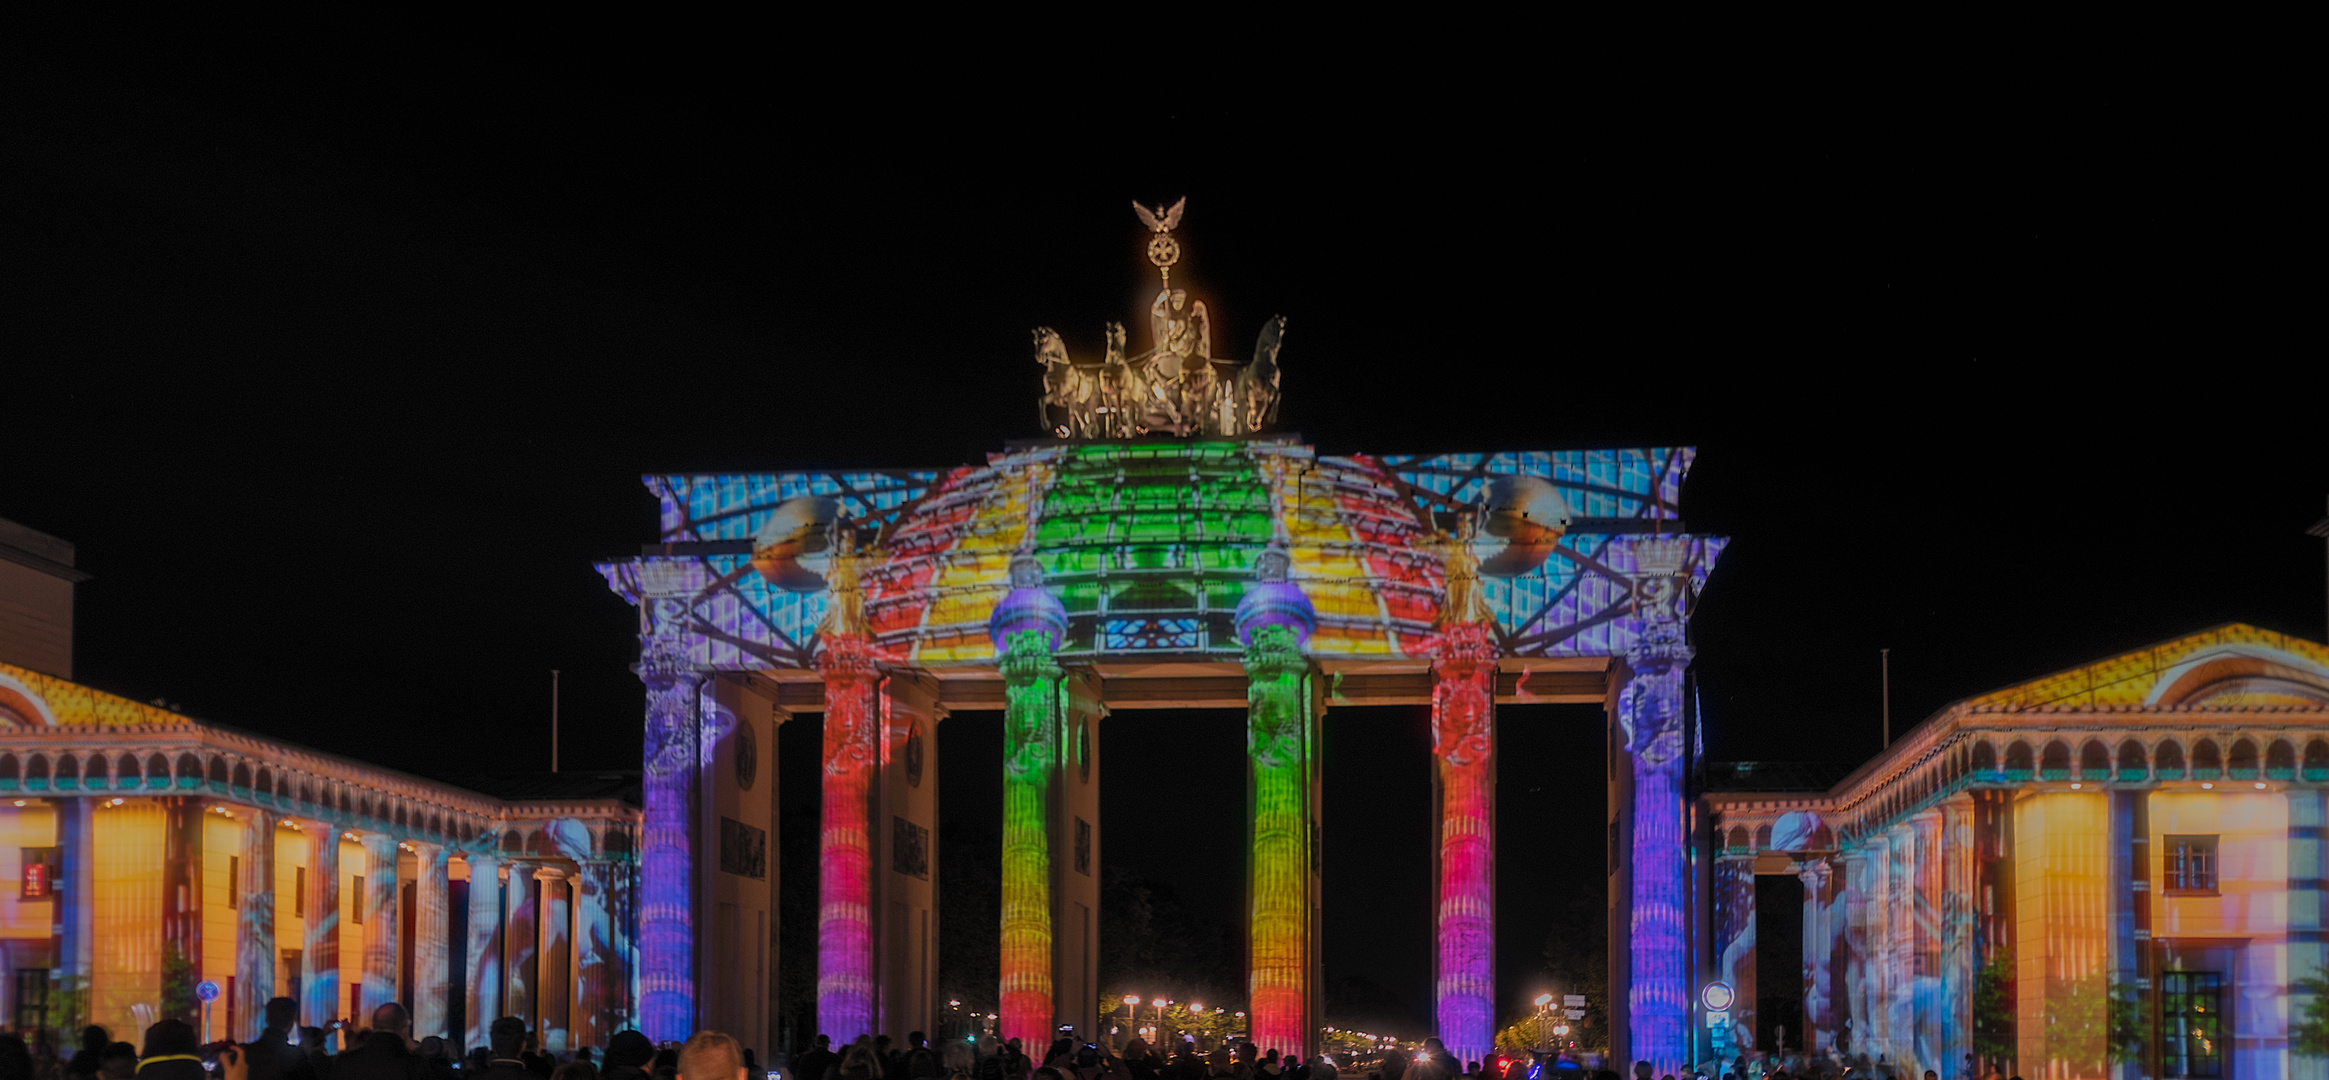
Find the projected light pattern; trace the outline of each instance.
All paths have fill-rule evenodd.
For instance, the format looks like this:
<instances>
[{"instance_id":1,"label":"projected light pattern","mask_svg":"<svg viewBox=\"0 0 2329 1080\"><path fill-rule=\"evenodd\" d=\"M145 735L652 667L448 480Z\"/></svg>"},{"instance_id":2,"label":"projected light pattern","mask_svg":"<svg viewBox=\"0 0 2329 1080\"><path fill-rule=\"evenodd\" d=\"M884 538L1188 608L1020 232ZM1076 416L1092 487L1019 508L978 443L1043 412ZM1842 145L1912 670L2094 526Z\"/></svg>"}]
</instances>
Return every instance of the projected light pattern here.
<instances>
[{"instance_id":1,"label":"projected light pattern","mask_svg":"<svg viewBox=\"0 0 2329 1080\"><path fill-rule=\"evenodd\" d=\"M1311 783L1310 663L1294 628L1266 625L1254 631L1244 657L1249 680L1249 747L1253 806L1249 978L1252 1043L1263 1048L1306 1048L1310 1029L1311 871L1310 787Z\"/></svg>"},{"instance_id":2,"label":"projected light pattern","mask_svg":"<svg viewBox=\"0 0 2329 1080\"><path fill-rule=\"evenodd\" d=\"M1053 1013L1053 957L1048 806L1066 708L1062 669L1053 660L1047 634L1037 629L1007 634L1005 655L999 661L1006 689L1000 972L1001 1037L1023 1039L1029 1047L1041 1045L1050 1038Z\"/></svg>"},{"instance_id":3,"label":"projected light pattern","mask_svg":"<svg viewBox=\"0 0 2329 1080\"><path fill-rule=\"evenodd\" d=\"M838 634L827 637L819 665L825 681L826 701L823 734L823 813L820 846L817 1018L818 1029L845 1043L862 1034L877 1034L876 1021L870 820L879 746L876 733L878 676L862 637Z\"/></svg>"},{"instance_id":4,"label":"projected light pattern","mask_svg":"<svg viewBox=\"0 0 2329 1080\"><path fill-rule=\"evenodd\" d=\"M1320 625L1309 649L1318 658L1427 658L1441 585L1438 561L1427 552L1430 513L1474 506L1499 475L1544 479L1571 509L1575 523L1543 564L1521 575L1482 582L1502 653L1517 656L1620 655L1640 638L1640 620L1627 606L1637 541L1674 523L1680 485L1695 454L1690 448L1326 458L1289 439L1043 446L993 455L985 465L947 470L653 476L646 483L662 500L662 537L673 557L701 561L703 588L688 599L687 649L696 667L723 670L811 667L828 595L773 588L749 565L751 539L785 499L812 494L836 498L843 515L883 529L884 561L863 574L870 645L884 659L930 666L993 662L984 617L1006 590L1010 554L1030 544L1071 616L1061 655L1193 654L1232 659L1239 650L1224 619L1251 578L1251 560L1274 536L1287 539L1294 561L1293 578L1317 604ZM1685 574L1701 585L1722 549L1720 538L1692 538ZM637 563L611 562L598 567L617 591L637 595Z\"/></svg>"},{"instance_id":5,"label":"projected light pattern","mask_svg":"<svg viewBox=\"0 0 2329 1080\"><path fill-rule=\"evenodd\" d=\"M501 875L503 860L489 847L468 853L468 899L466 953L469 977L465 985L466 1040L469 1046L490 1046L490 1024L500 1014L501 960L503 925ZM647 1033L658 1030L657 1021L642 1016L642 1027ZM653 932L653 924L642 925L642 949ZM661 1030L671 1030L668 1018L661 1023Z\"/></svg>"},{"instance_id":6,"label":"projected light pattern","mask_svg":"<svg viewBox=\"0 0 2329 1080\"><path fill-rule=\"evenodd\" d=\"M657 598L658 634L643 641L642 675L647 684L645 768L642 784L644 818L640 864L640 1020L643 1032L658 1042L686 1039L694 1030L692 892L694 866L688 839L697 772L698 700L702 677L688 668L675 630L681 601ZM478 1033L489 1019L471 1015L470 1024ZM495 963L494 957L474 952L470 955L486 957L479 965ZM473 902L472 940L477 935Z\"/></svg>"},{"instance_id":7,"label":"projected light pattern","mask_svg":"<svg viewBox=\"0 0 2329 1080\"><path fill-rule=\"evenodd\" d=\"M301 832L307 844L307 885L302 962L302 1016L308 1025L322 1025L342 1017L340 991L340 948L341 940L339 890L340 835L329 821L308 821Z\"/></svg>"},{"instance_id":8,"label":"projected light pattern","mask_svg":"<svg viewBox=\"0 0 2329 1080\"><path fill-rule=\"evenodd\" d=\"M1494 1043L1493 836L1494 807L1493 700L1496 657L1488 626L1458 623L1446 628L1440 657L1434 664L1433 730L1440 805L1437 988L1438 1032L1450 1052L1467 1061L1485 1058Z\"/></svg>"},{"instance_id":9,"label":"projected light pattern","mask_svg":"<svg viewBox=\"0 0 2329 1080\"><path fill-rule=\"evenodd\" d=\"M1691 992L1685 923L1687 916L1682 777L1682 680L1691 652L1681 641L1681 628L1672 593L1645 588L1641 604L1650 614L1650 632L1658 640L1634 649L1627 658L1634 675L1618 694L1619 721L1628 735L1633 768L1633 837L1631 847L1631 961L1629 1005L1635 1056L1669 1068L1683 1061L1689 1046Z\"/></svg>"}]
</instances>

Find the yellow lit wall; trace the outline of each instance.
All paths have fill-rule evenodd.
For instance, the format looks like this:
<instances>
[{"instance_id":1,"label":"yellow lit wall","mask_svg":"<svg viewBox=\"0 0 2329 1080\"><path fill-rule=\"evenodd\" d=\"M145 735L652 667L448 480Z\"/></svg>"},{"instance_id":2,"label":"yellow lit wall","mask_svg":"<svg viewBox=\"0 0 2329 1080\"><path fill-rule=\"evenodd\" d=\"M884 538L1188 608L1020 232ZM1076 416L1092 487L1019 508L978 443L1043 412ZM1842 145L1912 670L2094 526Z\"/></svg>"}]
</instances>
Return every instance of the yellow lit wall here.
<instances>
[{"instance_id":1,"label":"yellow lit wall","mask_svg":"<svg viewBox=\"0 0 2329 1080\"><path fill-rule=\"evenodd\" d=\"M2030 795L2014 803L2014 872L2019 1056L2022 1071L2050 1072L2045 1063L2071 1058L2101 1058L2100 1033L2091 1033L2092 1046L2049 1045L2047 1013L2063 1007L2063 997L2073 991L2101 993L2101 987L2081 984L2108 971L2108 864L2107 797L2099 793L2051 793Z\"/></svg>"},{"instance_id":2,"label":"yellow lit wall","mask_svg":"<svg viewBox=\"0 0 2329 1080\"><path fill-rule=\"evenodd\" d=\"M299 916L300 891L298 887L299 870L306 864L307 846L303 833L279 824L275 838L276 867L274 895L276 914L275 923L277 943L275 993L288 996L290 986L302 975L297 965L287 966L282 957L283 950L302 950L306 931L304 919Z\"/></svg>"},{"instance_id":3,"label":"yellow lit wall","mask_svg":"<svg viewBox=\"0 0 2329 1080\"><path fill-rule=\"evenodd\" d=\"M2270 1047L2286 1036L2291 1010L2290 981L2311 971L2292 971L2288 941L2289 817L2287 796L2274 792L2225 792L2220 782L2216 791L2154 792L2150 798L2150 818L2153 882L2153 938L2245 940L2233 970L2226 973L2237 984L2227 989L2239 1004L2231 1011L2236 1045ZM2165 836L2181 834L2218 835L2218 890L2215 896L2164 895ZM2275 1069L2287 1068L2285 1056L2272 1064Z\"/></svg>"},{"instance_id":4,"label":"yellow lit wall","mask_svg":"<svg viewBox=\"0 0 2329 1080\"><path fill-rule=\"evenodd\" d=\"M56 812L52 806L36 803L21 808L0 802L0 873L6 876L0 879L0 938L46 940L52 937L54 914L53 900L21 901L21 847L56 847Z\"/></svg>"},{"instance_id":5,"label":"yellow lit wall","mask_svg":"<svg viewBox=\"0 0 2329 1080\"><path fill-rule=\"evenodd\" d=\"M213 812L203 813L201 901L203 954L199 978L215 981L222 989L222 996L213 1009L213 1028L223 1033L227 1017L224 990L235 973L235 953L239 916L231 902L233 892L229 868L242 853L244 823L234 818Z\"/></svg>"},{"instance_id":6,"label":"yellow lit wall","mask_svg":"<svg viewBox=\"0 0 2329 1080\"><path fill-rule=\"evenodd\" d=\"M2288 817L2286 796L2270 792L2162 791L2151 794L2149 811L2154 880L2152 934L2154 938L2249 938L2281 935L2287 930ZM2218 835L2218 896L2170 896L2165 893L2166 836L2185 834Z\"/></svg>"},{"instance_id":7,"label":"yellow lit wall","mask_svg":"<svg viewBox=\"0 0 2329 1080\"><path fill-rule=\"evenodd\" d=\"M131 1006L140 1004L158 1009L161 975L164 810L156 800L138 799L116 806L101 802L92 815L94 898L93 966L91 974L92 1022L117 1031L143 1031Z\"/></svg>"}]
</instances>

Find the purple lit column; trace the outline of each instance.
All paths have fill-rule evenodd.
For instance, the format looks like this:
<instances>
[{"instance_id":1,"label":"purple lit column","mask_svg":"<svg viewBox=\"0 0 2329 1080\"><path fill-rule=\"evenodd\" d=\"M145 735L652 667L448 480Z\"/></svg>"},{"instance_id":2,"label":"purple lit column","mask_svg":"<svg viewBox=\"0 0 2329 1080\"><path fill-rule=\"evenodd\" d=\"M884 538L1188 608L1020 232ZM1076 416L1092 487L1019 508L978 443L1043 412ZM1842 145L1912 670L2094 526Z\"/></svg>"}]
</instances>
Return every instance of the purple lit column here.
<instances>
[{"instance_id":1,"label":"purple lit column","mask_svg":"<svg viewBox=\"0 0 2329 1080\"><path fill-rule=\"evenodd\" d=\"M643 795L644 825L640 856L639 948L641 972L640 1026L655 1042L686 1040L694 1031L691 821L696 798L699 674L694 669L681 634L688 616L686 567L642 559L640 569L644 585L642 651L638 672L647 686Z\"/></svg>"},{"instance_id":2,"label":"purple lit column","mask_svg":"<svg viewBox=\"0 0 2329 1080\"><path fill-rule=\"evenodd\" d=\"M1684 821L1683 787L1683 673L1693 653L1684 641L1681 605L1686 579L1679 575L1688 548L1680 537L1639 541L1634 603L1643 620L1640 640L1626 655L1631 677L1618 696L1619 719L1629 737L1633 771L1629 1009L1631 1055L1669 1071L1687 1061L1691 1031Z\"/></svg>"}]
</instances>

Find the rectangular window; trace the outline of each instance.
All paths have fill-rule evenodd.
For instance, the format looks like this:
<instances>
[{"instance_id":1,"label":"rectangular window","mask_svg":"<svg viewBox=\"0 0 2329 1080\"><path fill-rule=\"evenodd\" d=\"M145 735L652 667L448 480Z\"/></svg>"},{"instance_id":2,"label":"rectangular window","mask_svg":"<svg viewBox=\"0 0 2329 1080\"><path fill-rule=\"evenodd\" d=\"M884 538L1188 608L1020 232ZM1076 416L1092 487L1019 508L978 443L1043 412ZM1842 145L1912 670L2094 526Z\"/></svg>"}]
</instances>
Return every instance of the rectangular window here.
<instances>
[{"instance_id":1,"label":"rectangular window","mask_svg":"<svg viewBox=\"0 0 2329 1080\"><path fill-rule=\"evenodd\" d=\"M14 1029L20 1032L39 1031L45 1029L48 1019L49 969L19 968L15 973L15 1006Z\"/></svg>"},{"instance_id":2,"label":"rectangular window","mask_svg":"<svg viewBox=\"0 0 2329 1080\"><path fill-rule=\"evenodd\" d=\"M239 912L240 906L240 856L229 855L226 876L226 905L228 910Z\"/></svg>"},{"instance_id":3,"label":"rectangular window","mask_svg":"<svg viewBox=\"0 0 2329 1080\"><path fill-rule=\"evenodd\" d=\"M352 879L349 901L350 921L352 925L363 925L365 917L364 887L365 879L362 875L354 875Z\"/></svg>"},{"instance_id":4,"label":"rectangular window","mask_svg":"<svg viewBox=\"0 0 2329 1080\"><path fill-rule=\"evenodd\" d=\"M2218 888L2217 875L2217 859L2218 837L2214 835L2169 835L2164 838L2164 891L2169 894L2215 894Z\"/></svg>"},{"instance_id":5,"label":"rectangular window","mask_svg":"<svg viewBox=\"0 0 2329 1080\"><path fill-rule=\"evenodd\" d=\"M2227 1026L2223 1012L2223 975L2216 972L2164 972L2161 985L2161 1018L2162 1076L2179 1080L2225 1077Z\"/></svg>"},{"instance_id":6,"label":"rectangular window","mask_svg":"<svg viewBox=\"0 0 2329 1080\"><path fill-rule=\"evenodd\" d=\"M291 869L291 914L293 918L303 919L307 917L307 867L294 865Z\"/></svg>"}]
</instances>

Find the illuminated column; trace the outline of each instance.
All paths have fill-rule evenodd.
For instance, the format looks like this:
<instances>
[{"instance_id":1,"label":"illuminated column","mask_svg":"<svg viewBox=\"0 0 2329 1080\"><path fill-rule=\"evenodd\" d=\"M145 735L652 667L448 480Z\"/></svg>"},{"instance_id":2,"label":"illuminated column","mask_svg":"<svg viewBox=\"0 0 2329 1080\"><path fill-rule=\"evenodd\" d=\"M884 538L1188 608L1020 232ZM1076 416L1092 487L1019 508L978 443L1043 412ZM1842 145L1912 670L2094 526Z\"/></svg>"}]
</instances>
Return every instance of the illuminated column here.
<instances>
[{"instance_id":1,"label":"illuminated column","mask_svg":"<svg viewBox=\"0 0 2329 1080\"><path fill-rule=\"evenodd\" d=\"M366 832L361 840L366 866L362 895L354 900L363 906L363 950L361 976L361 1014L354 1019L368 1023L368 1012L379 1005L399 1000L396 983L400 954L401 907L398 871L399 843L390 835Z\"/></svg>"},{"instance_id":2,"label":"illuminated column","mask_svg":"<svg viewBox=\"0 0 2329 1080\"><path fill-rule=\"evenodd\" d=\"M2329 840L2329 800L2319 788L2291 788L2285 794L2288 815L2287 862L2288 927L2290 940L2286 970L2300 977L2329 968ZM2315 1080L2329 1075L2329 1064L2317 1057L2294 1055L2287 1057L2291 1077ZM2148 917L2131 914L2129 934L2138 950L2151 948ZM2301 1017L2316 998L2291 987L2290 1016ZM2148 812L2136 806L2129 825L2140 835L2149 832ZM2118 967L2137 969L2135 974L2148 974L2151 965L2140 966L2131 959ZM2138 887L2150 876L2147 872L2134 876ZM2135 852L2146 852L2150 844L2130 845ZM2132 899L2137 903L2145 902L2145 893L2137 892ZM2148 793L2135 792L2132 799L2148 799Z\"/></svg>"},{"instance_id":3,"label":"illuminated column","mask_svg":"<svg viewBox=\"0 0 2329 1080\"><path fill-rule=\"evenodd\" d=\"M67 798L55 800L63 865L60 874L65 899L58 907L59 973L71 986L76 979L85 990L94 974L95 942L94 937L96 858L94 816L95 798ZM68 1024L86 1024L91 1014L88 994L81 996L78 1015L67 1018Z\"/></svg>"},{"instance_id":4,"label":"illuminated column","mask_svg":"<svg viewBox=\"0 0 2329 1080\"><path fill-rule=\"evenodd\" d=\"M1831 875L1830 866L1823 859L1809 863L1798 875L1804 889L1801 945L1804 971L1800 977L1808 977L1803 1004L1801 1046L1806 1053L1814 1053L1824 1047L1831 1036L1833 1022L1827 1001L1831 938L1830 918L1824 898Z\"/></svg>"},{"instance_id":5,"label":"illuminated column","mask_svg":"<svg viewBox=\"0 0 2329 1080\"><path fill-rule=\"evenodd\" d=\"M1944 1008L1940 1043L1942 1063L1960 1063L1972 1050L1972 999L1976 956L1974 906L1975 840L1973 830L1973 798L1960 792L1941 803L1942 818L1940 860L1943 871L1941 925L1941 977L1940 998Z\"/></svg>"},{"instance_id":6,"label":"illuminated column","mask_svg":"<svg viewBox=\"0 0 2329 1080\"><path fill-rule=\"evenodd\" d=\"M163 810L161 945L164 970L173 960L199 971L203 957L201 904L203 889L203 818L208 809L200 797L180 796L162 799Z\"/></svg>"},{"instance_id":7,"label":"illuminated column","mask_svg":"<svg viewBox=\"0 0 2329 1080\"><path fill-rule=\"evenodd\" d=\"M570 936L572 912L569 896L570 878L561 870L546 867L537 873L540 915L534 988L539 1021L536 1026L544 1052L561 1053L568 1049L573 985L571 963L573 943Z\"/></svg>"},{"instance_id":8,"label":"illuminated column","mask_svg":"<svg viewBox=\"0 0 2329 1080\"><path fill-rule=\"evenodd\" d=\"M1872 1059L1879 1054L1890 1054L1891 938L1896 921L1892 918L1893 900L1890 894L1890 843L1883 831L1869 833L1863 842L1866 881L1863 894L1868 918L1868 931L1863 961L1865 1010L1856 1042Z\"/></svg>"},{"instance_id":9,"label":"illuminated column","mask_svg":"<svg viewBox=\"0 0 2329 1080\"><path fill-rule=\"evenodd\" d=\"M457 1033L449 1032L450 977L449 926L450 909L449 866L450 851L445 845L415 842L415 896L414 961L412 1000L414 1037L424 1038L435 1034L456 1042Z\"/></svg>"},{"instance_id":10,"label":"illuminated column","mask_svg":"<svg viewBox=\"0 0 2329 1080\"><path fill-rule=\"evenodd\" d=\"M302 969L302 1013L306 1026L323 1026L341 1017L340 973L339 830L329 821L308 820L301 823L301 834L308 848Z\"/></svg>"},{"instance_id":11,"label":"illuminated column","mask_svg":"<svg viewBox=\"0 0 2329 1080\"><path fill-rule=\"evenodd\" d=\"M1687 946L1686 845L1683 824L1683 677L1693 653L1685 640L1682 604L1689 579L1683 574L1690 543L1682 537L1641 538L1633 545L1636 565L1632 602L1642 622L1639 638L1626 654L1630 677L1618 694L1618 720L1627 734L1633 774L1628 1012L1631 1055L1664 1070L1685 1063L1690 1049L1691 964Z\"/></svg>"},{"instance_id":12,"label":"illuminated column","mask_svg":"<svg viewBox=\"0 0 2329 1080\"><path fill-rule=\"evenodd\" d=\"M878 1034L876 1009L873 874L870 845L873 784L878 749L876 695L879 677L862 634L827 634L818 661L827 694L823 733L823 795L820 848L817 1008L817 1028L842 1043L862 1034Z\"/></svg>"},{"instance_id":13,"label":"illuminated column","mask_svg":"<svg viewBox=\"0 0 2329 1080\"><path fill-rule=\"evenodd\" d=\"M503 861L492 851L478 851L467 855L468 879L467 939L464 950L469 974L465 990L466 1047L489 1046L489 1027L502 1013L502 888L499 880ZM480 842L493 843L493 834L487 834Z\"/></svg>"},{"instance_id":14,"label":"illuminated column","mask_svg":"<svg viewBox=\"0 0 2329 1080\"><path fill-rule=\"evenodd\" d=\"M1856 850L1843 856L1844 878L1841 933L1845 968L1841 982L1844 999L1836 1004L1837 1015L1835 1027L1838 1037L1850 1033L1844 1051L1849 1055L1862 1051L1871 1037L1866 976L1868 966L1867 945L1872 939L1868 885L1869 875L1868 857Z\"/></svg>"},{"instance_id":15,"label":"illuminated column","mask_svg":"<svg viewBox=\"0 0 2329 1080\"><path fill-rule=\"evenodd\" d=\"M503 962L504 966L504 1014L527 1020L529 1029L538 1031L540 1026L536 989L538 969L537 957L540 883L536 876L537 863L513 860L507 864L504 894Z\"/></svg>"},{"instance_id":16,"label":"illuminated column","mask_svg":"<svg viewBox=\"0 0 2329 1080\"><path fill-rule=\"evenodd\" d=\"M1913 887L1916 934L1912 989L1916 1016L1915 1043L1917 1058L1923 1068L1946 1069L1951 1062L1941 1056L1945 1011L1950 1007L1941 999L1943 931L1943 864L1941 858L1943 816L1938 809L1929 808L1911 817L1915 856Z\"/></svg>"},{"instance_id":17,"label":"illuminated column","mask_svg":"<svg viewBox=\"0 0 2329 1080\"><path fill-rule=\"evenodd\" d=\"M239 1041L255 1040L264 1028L264 1004L273 997L278 951L275 924L275 840L278 818L265 811L253 811L245 818L239 871L235 976L238 990L227 1035Z\"/></svg>"},{"instance_id":18,"label":"illuminated column","mask_svg":"<svg viewBox=\"0 0 2329 1080\"><path fill-rule=\"evenodd\" d=\"M1466 622L1445 626L1434 668L1433 725L1439 819L1437 842L1439 885L1437 904L1437 1030L1450 1052L1465 1061L1485 1059L1494 1044L1494 687L1496 652L1489 624Z\"/></svg>"},{"instance_id":19,"label":"illuminated column","mask_svg":"<svg viewBox=\"0 0 2329 1080\"><path fill-rule=\"evenodd\" d=\"M1317 825L1315 757L1317 694L1312 663L1303 650L1316 622L1313 608L1299 588L1287 579L1291 560L1275 546L1256 558L1257 580L1237 607L1236 624L1248 679L1249 804L1251 813L1249 983L1252 1041L1258 1046L1309 1055L1315 1047L1318 895L1314 845Z\"/></svg>"},{"instance_id":20,"label":"illuminated column","mask_svg":"<svg viewBox=\"0 0 2329 1080\"><path fill-rule=\"evenodd\" d=\"M1917 933L1914 887L1915 843L1913 826L1904 821L1887 829L1883 836L1890 853L1886 889L1888 916L1888 943L1886 998L1888 1052L1897 1064L1913 1059L1917 1032L1914 993L1914 969Z\"/></svg>"},{"instance_id":21,"label":"illuminated column","mask_svg":"<svg viewBox=\"0 0 2329 1080\"><path fill-rule=\"evenodd\" d=\"M640 560L643 588L640 676L647 685L643 791L644 823L640 857L640 1028L652 1041L683 1041L694 1032L693 862L689 827L695 812L698 763L698 692L703 677L694 670L684 636L693 584L689 576L692 560Z\"/></svg>"},{"instance_id":22,"label":"illuminated column","mask_svg":"<svg viewBox=\"0 0 2329 1080\"><path fill-rule=\"evenodd\" d=\"M578 992L574 1015L574 1041L579 1045L602 1047L628 1023L627 993L629 985L627 928L629 921L627 894L623 891L624 865L606 858L582 859L578 881Z\"/></svg>"},{"instance_id":23,"label":"illuminated column","mask_svg":"<svg viewBox=\"0 0 2329 1080\"><path fill-rule=\"evenodd\" d=\"M1055 1009L1051 831L1053 783L1060 757L1065 705L1064 672L1052 657L1066 630L1065 608L1042 588L1040 569L1031 557L1022 555L1011 563L1013 588L991 613L989 625L1006 691L1001 903L1000 1036L1034 1046L1049 1042Z\"/></svg>"}]
</instances>

